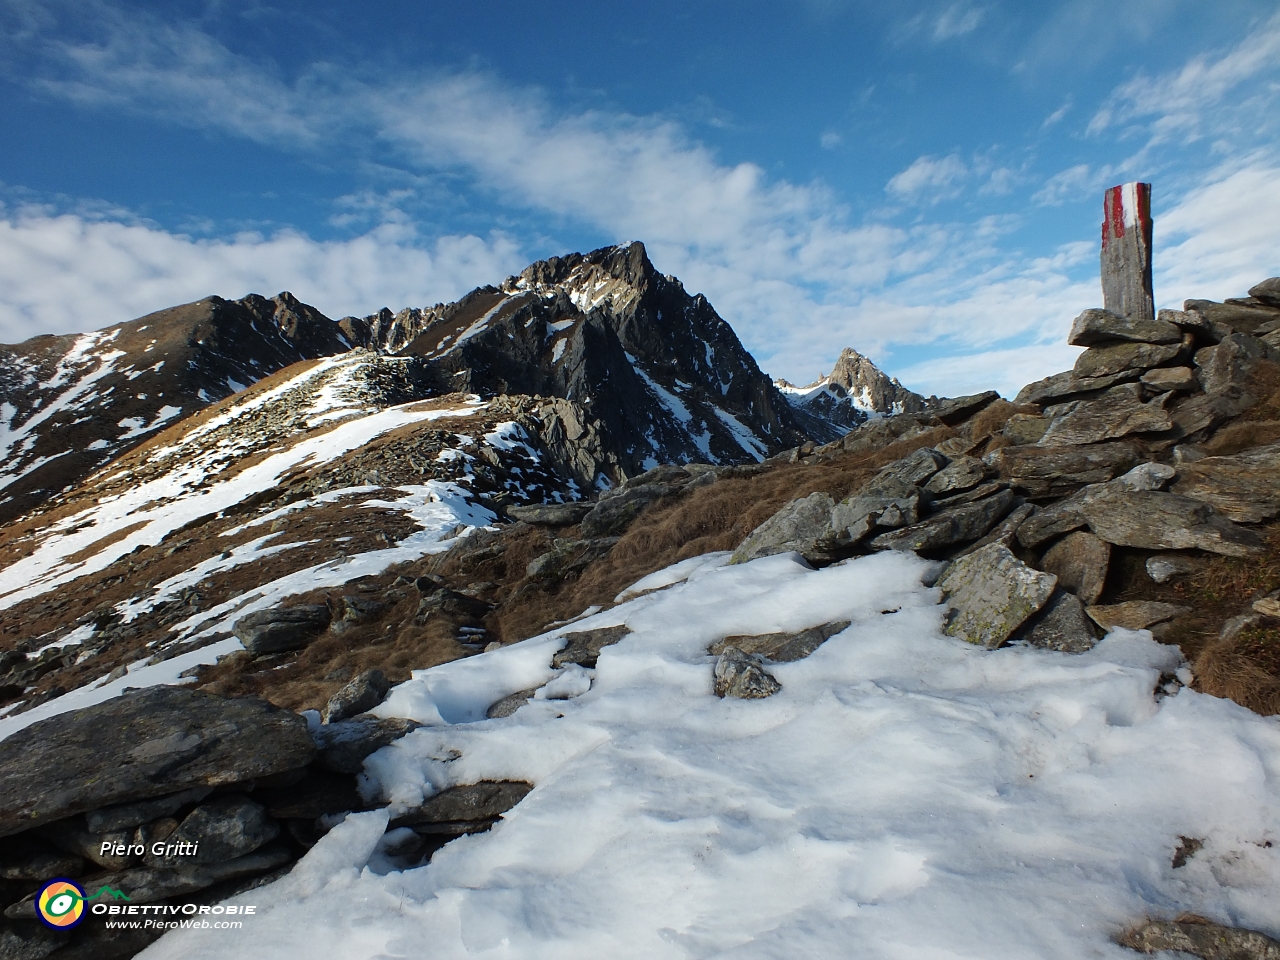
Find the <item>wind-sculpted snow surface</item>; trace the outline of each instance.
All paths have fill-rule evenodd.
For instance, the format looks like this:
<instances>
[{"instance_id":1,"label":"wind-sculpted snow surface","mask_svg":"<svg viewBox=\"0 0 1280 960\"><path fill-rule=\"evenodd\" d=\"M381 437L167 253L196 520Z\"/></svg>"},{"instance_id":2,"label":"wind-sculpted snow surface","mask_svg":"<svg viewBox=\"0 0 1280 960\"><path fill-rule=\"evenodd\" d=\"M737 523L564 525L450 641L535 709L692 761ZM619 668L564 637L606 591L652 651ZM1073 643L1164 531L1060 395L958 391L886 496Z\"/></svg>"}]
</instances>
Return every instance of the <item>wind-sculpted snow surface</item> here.
<instances>
[{"instance_id":1,"label":"wind-sculpted snow surface","mask_svg":"<svg viewBox=\"0 0 1280 960\"><path fill-rule=\"evenodd\" d=\"M814 571L785 554L734 566L691 564L650 582L659 589L556 632L416 674L378 712L409 716L428 725L376 754L365 764L371 793L381 792L392 808L347 816L290 875L233 901L258 904L250 935L256 956L360 959L430 955L435 958L749 957L1026 958L1132 957L1111 941L1135 918L1188 911L1273 934L1280 932L1280 723L1185 688L1156 700L1160 676L1179 669L1178 650L1154 643L1146 632L1115 630L1087 654L1070 655L1018 646L992 652L943 636L937 591L920 585L926 561L890 551ZM429 865L399 870L382 849L387 821L439 790L481 780L526 780L536 785L489 833L459 838L437 852ZM727 635L796 630L836 620L852 621L805 660L769 665L782 691L766 700L717 699L707 647ZM624 623L632 632L601 652L596 667L557 685L551 659L564 633ZM244 935L224 931L174 931L143 954L150 959L244 956ZM545 692L505 719L483 720L485 707L502 696L541 685L571 699L544 699ZM1171 865L1184 836L1204 845L1181 867Z\"/></svg>"}]
</instances>

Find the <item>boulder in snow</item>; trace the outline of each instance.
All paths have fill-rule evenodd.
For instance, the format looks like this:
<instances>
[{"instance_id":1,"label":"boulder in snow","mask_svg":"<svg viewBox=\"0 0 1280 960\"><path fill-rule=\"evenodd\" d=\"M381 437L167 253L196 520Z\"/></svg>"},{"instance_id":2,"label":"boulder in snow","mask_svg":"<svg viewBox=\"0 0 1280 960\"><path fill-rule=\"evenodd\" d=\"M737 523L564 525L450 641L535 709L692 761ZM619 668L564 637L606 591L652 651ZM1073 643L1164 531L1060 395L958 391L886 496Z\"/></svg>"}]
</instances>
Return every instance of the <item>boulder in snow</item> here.
<instances>
[{"instance_id":1,"label":"boulder in snow","mask_svg":"<svg viewBox=\"0 0 1280 960\"><path fill-rule=\"evenodd\" d=\"M1054 591L1057 579L1054 575L1035 570L1018 560L1006 546L993 543L961 558L951 564L938 582L948 608L943 630L949 635L991 649L1002 645L1033 614L1044 606Z\"/></svg>"},{"instance_id":2,"label":"boulder in snow","mask_svg":"<svg viewBox=\"0 0 1280 960\"><path fill-rule=\"evenodd\" d=\"M808 657L824 642L850 625L848 619L826 623L796 632L778 632L755 635L739 635L727 636L713 644L709 649L710 654L720 656L730 645L749 655L759 655L776 662L790 662Z\"/></svg>"},{"instance_id":3,"label":"boulder in snow","mask_svg":"<svg viewBox=\"0 0 1280 960\"><path fill-rule=\"evenodd\" d=\"M324 723L330 723L368 712L385 698L390 689L390 684L382 670L373 669L360 674L345 685L329 700L324 713Z\"/></svg>"},{"instance_id":4,"label":"boulder in snow","mask_svg":"<svg viewBox=\"0 0 1280 960\"><path fill-rule=\"evenodd\" d=\"M723 648L714 670L714 689L717 696L744 699L761 699L771 696L781 690L781 684L764 669L756 658L731 645Z\"/></svg>"},{"instance_id":5,"label":"boulder in snow","mask_svg":"<svg viewBox=\"0 0 1280 960\"><path fill-rule=\"evenodd\" d=\"M1175 951L1209 960L1280 960L1280 942L1256 931L1224 926L1201 917L1185 914L1174 920L1157 920L1147 921L1124 933L1118 940L1118 944L1148 955L1164 951Z\"/></svg>"}]
</instances>

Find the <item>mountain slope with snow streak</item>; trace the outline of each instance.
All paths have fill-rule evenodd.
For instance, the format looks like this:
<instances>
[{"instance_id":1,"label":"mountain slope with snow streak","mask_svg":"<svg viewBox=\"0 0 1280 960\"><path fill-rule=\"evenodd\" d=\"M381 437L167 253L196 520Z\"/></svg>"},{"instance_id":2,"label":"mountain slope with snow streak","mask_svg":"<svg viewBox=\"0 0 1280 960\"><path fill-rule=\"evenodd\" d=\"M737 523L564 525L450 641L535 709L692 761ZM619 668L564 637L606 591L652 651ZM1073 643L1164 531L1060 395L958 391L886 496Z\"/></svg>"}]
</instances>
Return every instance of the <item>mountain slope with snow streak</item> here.
<instances>
[{"instance_id":1,"label":"mountain slope with snow streak","mask_svg":"<svg viewBox=\"0 0 1280 960\"><path fill-rule=\"evenodd\" d=\"M129 670L116 687L139 684L134 672L224 641L238 616L442 552L469 532L495 523L504 504L574 501L583 493L571 470L543 440L542 433L586 418L568 402L499 397L489 401L457 394L429 400L396 401L410 393L417 361L356 351L287 368L131 450L42 513L0 530L0 609L6 610L3 629L35 660L70 636L75 641L56 648L45 700L65 690L101 686L113 671ZM232 648L212 647L184 665L209 663ZM38 708L44 700L36 695L23 709Z\"/></svg>"},{"instance_id":2,"label":"mountain slope with snow streak","mask_svg":"<svg viewBox=\"0 0 1280 960\"><path fill-rule=\"evenodd\" d=\"M215 297L161 311L93 333L60 337L41 336L17 345L0 345L0 524L42 506L49 498L74 486L98 467L166 427L296 361L344 352L350 347L336 324L285 292L271 299L253 295L234 302Z\"/></svg>"},{"instance_id":3,"label":"mountain slope with snow streak","mask_svg":"<svg viewBox=\"0 0 1280 960\"><path fill-rule=\"evenodd\" d=\"M1131 922L1187 912L1280 935L1280 722L1185 688L1159 698L1152 692L1179 663L1178 653L1141 631L1114 630L1089 654L1071 655L1018 646L990 652L943 636L936 591L919 585L928 563L889 552L814 571L785 554L735 567L704 563L679 582L552 633L479 656L416 673L377 710L427 724L367 760L367 790L391 802L390 809L348 815L287 877L229 901L256 904L254 948L262 957L369 958L418 956L428 943L432 957L625 958L937 957L1000 960L1133 957L1113 941ZM419 867L397 862L387 818L454 784L515 777L535 788L488 833L458 838ZM783 691L766 701L717 700L707 646L727 634L797 629L836 619L852 623L802 662L772 665ZM602 652L594 670L550 667L564 632L618 623L634 632ZM147 959L238 956L244 945L216 931L171 931L142 955ZM509 718L473 720L498 696L535 685L568 699L535 698ZM1188 837L1204 845L1180 867L1173 855Z\"/></svg>"}]
</instances>

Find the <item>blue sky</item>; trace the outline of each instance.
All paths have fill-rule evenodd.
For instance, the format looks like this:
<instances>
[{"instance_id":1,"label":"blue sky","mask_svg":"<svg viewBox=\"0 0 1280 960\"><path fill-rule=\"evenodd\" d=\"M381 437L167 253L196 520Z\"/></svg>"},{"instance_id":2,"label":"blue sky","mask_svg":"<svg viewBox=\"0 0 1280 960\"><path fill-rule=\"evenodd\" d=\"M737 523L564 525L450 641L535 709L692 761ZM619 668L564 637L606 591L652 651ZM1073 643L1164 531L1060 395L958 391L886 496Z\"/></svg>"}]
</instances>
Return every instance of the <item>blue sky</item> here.
<instances>
[{"instance_id":1,"label":"blue sky","mask_svg":"<svg viewBox=\"0 0 1280 960\"><path fill-rule=\"evenodd\" d=\"M449 300L546 256L640 238L658 267L708 297L770 373L805 383L852 345L918 391L953 395L992 386L1004 392L1071 365L1065 334L1075 313L1098 304L1097 242L1104 188L1134 178L1154 182L1157 301L1234 296L1280 268L1280 4L1250 0L1065 0L1061 3L822 0L614 4L580 2L172 2L160 4L0 0L0 340L94 328L215 292L228 298L287 289L333 316Z\"/></svg>"}]
</instances>

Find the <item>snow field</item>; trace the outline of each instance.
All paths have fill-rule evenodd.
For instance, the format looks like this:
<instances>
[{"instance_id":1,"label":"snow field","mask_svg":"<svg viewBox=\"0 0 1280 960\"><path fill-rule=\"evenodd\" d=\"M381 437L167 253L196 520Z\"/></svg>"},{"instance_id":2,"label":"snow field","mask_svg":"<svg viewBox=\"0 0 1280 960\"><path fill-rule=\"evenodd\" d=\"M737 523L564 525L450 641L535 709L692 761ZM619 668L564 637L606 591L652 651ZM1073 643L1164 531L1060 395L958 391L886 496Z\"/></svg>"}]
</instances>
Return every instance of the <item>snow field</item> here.
<instances>
[{"instance_id":1,"label":"snow field","mask_svg":"<svg viewBox=\"0 0 1280 960\"><path fill-rule=\"evenodd\" d=\"M448 786L484 779L528 779L537 787L490 832L452 841L425 867L396 871L379 850L389 811L350 815L285 878L235 899L259 905L252 933L255 953L266 958L706 958L1132 958L1111 939L1134 920L1188 910L1277 935L1280 922L1280 722L1186 689L1157 702L1151 691L1180 658L1144 632L1114 631L1090 653L1076 656L1017 647L988 652L941 635L937 592L918 583L928 565L913 556L886 552L813 572L790 554L727 567L722 558L650 580L663 588L538 638L414 674L377 712L415 717L427 725L367 760L367 788L391 800L391 816ZM770 666L783 691L764 701L718 700L707 645L724 635L800 629L839 618L853 623L804 661ZM634 632L602 652L595 671L568 670L558 679L548 664L564 633L625 622ZM145 958L240 957L245 941L215 932L175 931L146 951ZM535 700L507 719L483 720L485 707L503 695L554 681L571 695L587 678L591 689L570 700ZM1205 847L1176 871L1170 862L1181 836L1202 839Z\"/></svg>"}]
</instances>

